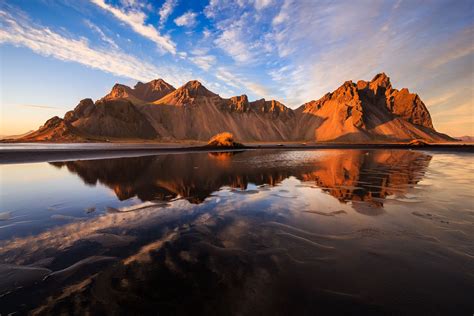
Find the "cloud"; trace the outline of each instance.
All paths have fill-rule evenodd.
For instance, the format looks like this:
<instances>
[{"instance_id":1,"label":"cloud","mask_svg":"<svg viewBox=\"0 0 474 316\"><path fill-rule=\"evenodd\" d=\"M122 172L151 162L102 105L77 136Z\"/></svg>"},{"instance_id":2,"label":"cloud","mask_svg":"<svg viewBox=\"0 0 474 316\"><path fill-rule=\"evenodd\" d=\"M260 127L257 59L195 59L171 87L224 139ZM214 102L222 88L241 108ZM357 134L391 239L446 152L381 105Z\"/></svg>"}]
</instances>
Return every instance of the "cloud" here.
<instances>
[{"instance_id":1,"label":"cloud","mask_svg":"<svg viewBox=\"0 0 474 316\"><path fill-rule=\"evenodd\" d=\"M255 0L254 3L255 8L256 10L260 10L265 8L269 6L274 1L270 0Z\"/></svg>"},{"instance_id":2,"label":"cloud","mask_svg":"<svg viewBox=\"0 0 474 316\"><path fill-rule=\"evenodd\" d=\"M5 11L0 11L0 19L2 26L0 30L0 43L9 43L16 46L26 47L39 54L45 56L50 56L60 60L75 62L116 75L143 81L147 81L159 77L164 77L173 84L181 83L191 76L188 72L167 67L163 67L159 68L135 57L113 48L101 49L103 48L92 48L89 44L88 40L84 38L75 39L64 36L44 27L32 24L24 15L18 15L14 16Z\"/></svg>"},{"instance_id":3,"label":"cloud","mask_svg":"<svg viewBox=\"0 0 474 316\"><path fill-rule=\"evenodd\" d=\"M108 44L112 47L116 49L118 49L119 48L115 41L106 35L98 26L94 24L90 21L89 20L85 20L86 25L91 29L97 33L101 39L103 41Z\"/></svg>"},{"instance_id":4,"label":"cloud","mask_svg":"<svg viewBox=\"0 0 474 316\"><path fill-rule=\"evenodd\" d=\"M241 77L235 73L230 71L224 67L219 67L216 72L216 77L228 85L237 89L241 91L249 91L255 95L259 97L267 97L270 95L270 91L264 86Z\"/></svg>"},{"instance_id":5,"label":"cloud","mask_svg":"<svg viewBox=\"0 0 474 316\"><path fill-rule=\"evenodd\" d=\"M61 108L50 106L39 105L25 104L21 104L16 106L23 107L34 108L41 109L54 110L59 109Z\"/></svg>"},{"instance_id":6,"label":"cloud","mask_svg":"<svg viewBox=\"0 0 474 316\"><path fill-rule=\"evenodd\" d=\"M289 19L289 12L290 5L292 2L292 0L285 0L278 14L273 18L272 23L274 26L283 23Z\"/></svg>"},{"instance_id":7,"label":"cloud","mask_svg":"<svg viewBox=\"0 0 474 316\"><path fill-rule=\"evenodd\" d=\"M143 12L135 8L130 9L126 11L120 9L106 3L105 4L105 0L89 0L98 6L103 9L111 13L118 19L131 27L135 32L148 39L152 41L161 49L172 54L176 54L176 44L167 36L163 36L156 28L151 25L146 23L145 21L147 17Z\"/></svg>"},{"instance_id":8,"label":"cloud","mask_svg":"<svg viewBox=\"0 0 474 316\"><path fill-rule=\"evenodd\" d=\"M175 24L178 26L183 26L190 27L195 25L196 23L196 19L197 15L195 12L189 11L174 20Z\"/></svg>"},{"instance_id":9,"label":"cloud","mask_svg":"<svg viewBox=\"0 0 474 316\"><path fill-rule=\"evenodd\" d=\"M167 20L168 18L172 13L177 4L177 0L166 0L163 4L159 11L160 21L160 25L163 26Z\"/></svg>"},{"instance_id":10,"label":"cloud","mask_svg":"<svg viewBox=\"0 0 474 316\"><path fill-rule=\"evenodd\" d=\"M433 58L428 64L428 68L437 68L451 62L473 54L474 52L474 41L472 40L474 37L474 27L469 27L464 30L460 32L457 36L451 37L449 41L444 45L435 48L436 55Z\"/></svg>"},{"instance_id":11,"label":"cloud","mask_svg":"<svg viewBox=\"0 0 474 316\"><path fill-rule=\"evenodd\" d=\"M235 19L235 16L238 16L238 12L240 12L240 9L244 9L247 2L246 0L210 0L208 4L204 9L204 14L207 18L212 19L216 18L221 20L224 12L231 12Z\"/></svg>"},{"instance_id":12,"label":"cloud","mask_svg":"<svg viewBox=\"0 0 474 316\"><path fill-rule=\"evenodd\" d=\"M215 44L230 56L236 61L242 63L246 63L251 61L255 58L249 46L248 41L249 36L244 33L244 20L245 16L238 20L227 26L222 27L224 30L214 42Z\"/></svg>"},{"instance_id":13,"label":"cloud","mask_svg":"<svg viewBox=\"0 0 474 316\"><path fill-rule=\"evenodd\" d=\"M189 59L200 68L206 71L208 71L212 66L216 64L216 57L212 55L202 55L198 56L190 57Z\"/></svg>"},{"instance_id":14,"label":"cloud","mask_svg":"<svg viewBox=\"0 0 474 316\"><path fill-rule=\"evenodd\" d=\"M203 34L203 38L206 39L210 37L211 33L208 29L204 29L202 33Z\"/></svg>"}]
</instances>

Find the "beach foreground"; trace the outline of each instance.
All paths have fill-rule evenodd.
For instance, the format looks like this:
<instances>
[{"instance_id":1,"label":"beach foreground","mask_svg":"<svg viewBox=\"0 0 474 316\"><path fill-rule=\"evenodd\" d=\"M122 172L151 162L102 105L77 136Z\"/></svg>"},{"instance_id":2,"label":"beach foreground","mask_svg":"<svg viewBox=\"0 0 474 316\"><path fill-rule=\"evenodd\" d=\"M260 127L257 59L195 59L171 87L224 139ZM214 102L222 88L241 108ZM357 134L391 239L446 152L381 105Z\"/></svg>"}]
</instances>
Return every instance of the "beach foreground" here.
<instances>
[{"instance_id":1,"label":"beach foreground","mask_svg":"<svg viewBox=\"0 0 474 316\"><path fill-rule=\"evenodd\" d=\"M132 142L128 143L119 142L115 143L6 143L0 144L0 164L38 162L82 159L89 159L123 157L130 157L146 155L194 152L209 152L270 149L285 150L343 149L396 149L419 150L465 152L474 152L474 144L458 142L415 145L407 143L376 143L360 144L284 142L280 143L270 142L263 142L245 143L243 148L215 148L206 146L206 142L191 142L161 143L136 143Z\"/></svg>"},{"instance_id":2,"label":"beach foreground","mask_svg":"<svg viewBox=\"0 0 474 316\"><path fill-rule=\"evenodd\" d=\"M449 150L361 149L276 149L267 148L223 152L209 151L151 152L144 156L98 159L74 158L47 162L1 164L0 272L7 277L0 280L0 313L30 313L41 315L102 313L197 315L221 314L232 315L345 314L466 314L472 311L474 235L472 200L472 153Z\"/></svg>"}]
</instances>

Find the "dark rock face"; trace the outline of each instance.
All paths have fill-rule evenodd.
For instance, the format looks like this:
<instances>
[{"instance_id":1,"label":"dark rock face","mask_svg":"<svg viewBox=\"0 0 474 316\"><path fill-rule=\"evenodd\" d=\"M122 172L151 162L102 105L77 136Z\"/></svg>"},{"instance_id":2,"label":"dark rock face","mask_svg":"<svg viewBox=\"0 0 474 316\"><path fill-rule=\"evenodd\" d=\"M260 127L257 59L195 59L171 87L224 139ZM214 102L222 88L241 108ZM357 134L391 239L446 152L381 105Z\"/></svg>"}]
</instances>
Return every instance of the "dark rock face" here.
<instances>
[{"instance_id":1,"label":"dark rock face","mask_svg":"<svg viewBox=\"0 0 474 316\"><path fill-rule=\"evenodd\" d=\"M96 104L91 104L88 102L78 105L74 111L75 112L73 116L75 119L72 123L77 129L91 135L95 135L105 137L128 138L141 138L148 139L156 137L156 132L143 114L128 100L118 99L120 100L101 100L96 102Z\"/></svg>"},{"instance_id":2,"label":"dark rock face","mask_svg":"<svg viewBox=\"0 0 474 316\"><path fill-rule=\"evenodd\" d=\"M411 123L433 129L433 126L430 115L425 105L417 94L410 93L408 89L404 88L400 90L393 89L389 78L384 72L375 76L370 82L360 81L357 84L357 88L365 98L364 101L372 103L378 106L385 106L389 111L391 113Z\"/></svg>"}]
</instances>

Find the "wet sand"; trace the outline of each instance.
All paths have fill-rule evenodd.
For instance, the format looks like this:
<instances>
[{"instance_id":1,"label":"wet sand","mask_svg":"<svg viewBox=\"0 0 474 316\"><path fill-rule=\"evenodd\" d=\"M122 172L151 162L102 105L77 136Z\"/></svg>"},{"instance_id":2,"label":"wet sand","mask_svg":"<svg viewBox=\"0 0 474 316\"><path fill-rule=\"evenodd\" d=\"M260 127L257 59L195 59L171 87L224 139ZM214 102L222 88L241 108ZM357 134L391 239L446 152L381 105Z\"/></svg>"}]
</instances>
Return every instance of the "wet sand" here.
<instances>
[{"instance_id":1,"label":"wet sand","mask_svg":"<svg viewBox=\"0 0 474 316\"><path fill-rule=\"evenodd\" d=\"M331 314L392 315L464 315L472 312L473 274L473 211L470 203L473 199L471 154L406 150L248 150L236 153L188 153L127 158L40 163L2 166L3 205L0 215L0 273L8 277L0 282L0 313L51 315L120 314L127 315L299 315Z\"/></svg>"},{"instance_id":2,"label":"wet sand","mask_svg":"<svg viewBox=\"0 0 474 316\"><path fill-rule=\"evenodd\" d=\"M257 143L245 144L245 148L214 148L200 145L178 144L174 143L170 144L130 143L105 143L83 144L23 144L17 143L10 145L4 145L0 147L0 164L7 164L40 162L74 160L83 159L94 159L124 157L132 157L161 154L203 152L211 152L271 149L290 150L339 149L404 149L428 151L457 152L474 152L474 144L465 144L451 143L433 144L421 146L415 146L407 144L384 144L380 143L370 144L331 144L327 143L321 144L287 143Z\"/></svg>"}]
</instances>

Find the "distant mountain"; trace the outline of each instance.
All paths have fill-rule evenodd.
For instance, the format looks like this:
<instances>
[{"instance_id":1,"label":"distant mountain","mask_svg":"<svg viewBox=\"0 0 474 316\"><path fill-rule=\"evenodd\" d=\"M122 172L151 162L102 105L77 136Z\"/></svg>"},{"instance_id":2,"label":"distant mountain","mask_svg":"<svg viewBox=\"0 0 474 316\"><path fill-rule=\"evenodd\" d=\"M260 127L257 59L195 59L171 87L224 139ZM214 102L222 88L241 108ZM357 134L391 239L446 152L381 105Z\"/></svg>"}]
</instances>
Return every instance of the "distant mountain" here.
<instances>
[{"instance_id":1,"label":"distant mountain","mask_svg":"<svg viewBox=\"0 0 474 316\"><path fill-rule=\"evenodd\" d=\"M147 83L137 83L134 88L119 84L114 85L111 92L95 103L90 99L83 99L74 110L67 112L63 119L56 117L49 120L36 131L22 137L17 141L100 141L106 139L120 140L129 139L147 139L160 141L185 140L207 140L212 136L221 132L231 132L237 141L311 141L334 142L397 142L421 139L430 142L435 142L452 140L449 136L436 132L433 126L429 112L419 96L411 93L406 89L398 90L391 87L390 79L382 72L369 81L346 82L332 93L328 93L320 99L311 101L293 110L278 101L261 99L250 103L246 95L237 96L226 99L209 90L198 81L191 81L176 89L161 79L154 80Z\"/></svg>"},{"instance_id":2,"label":"distant mountain","mask_svg":"<svg viewBox=\"0 0 474 316\"><path fill-rule=\"evenodd\" d=\"M33 132L33 130L30 131L22 134L14 135L0 135L0 140L7 139L15 139L20 138L29 134Z\"/></svg>"},{"instance_id":3,"label":"distant mountain","mask_svg":"<svg viewBox=\"0 0 474 316\"><path fill-rule=\"evenodd\" d=\"M456 139L464 142L474 142L474 136L469 136L465 135L467 136L456 137Z\"/></svg>"}]
</instances>

